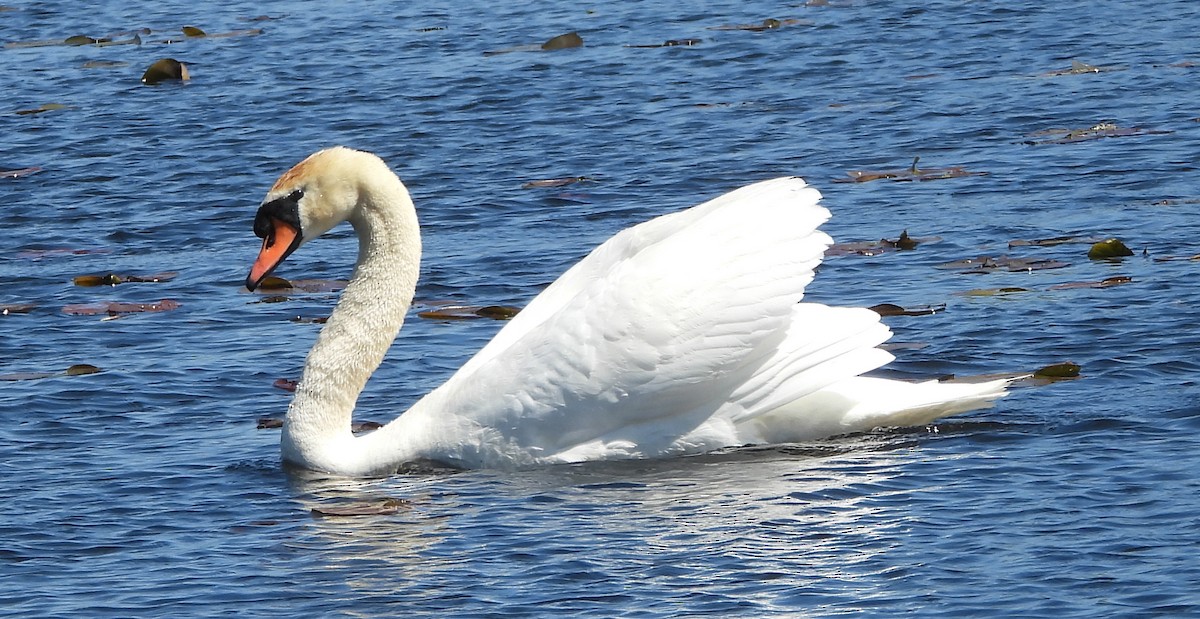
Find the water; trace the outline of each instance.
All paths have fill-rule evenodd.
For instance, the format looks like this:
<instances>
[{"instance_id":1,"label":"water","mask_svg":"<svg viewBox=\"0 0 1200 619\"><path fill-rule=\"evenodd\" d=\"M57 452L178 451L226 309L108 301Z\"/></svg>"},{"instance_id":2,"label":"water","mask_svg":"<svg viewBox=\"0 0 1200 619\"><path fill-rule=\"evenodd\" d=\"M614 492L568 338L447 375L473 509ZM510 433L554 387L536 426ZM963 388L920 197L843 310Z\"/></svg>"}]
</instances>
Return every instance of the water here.
<instances>
[{"instance_id":1,"label":"water","mask_svg":"<svg viewBox=\"0 0 1200 619\"><path fill-rule=\"evenodd\" d=\"M1197 218L1198 86L1194 39L1200 17L1190 2L892 3L853 1L826 8L752 2L625 3L620 6L348 3L336 10L301 2L118 5L82 12L69 3L20 3L0 16L0 39L10 42L153 28L142 45L0 50L0 169L42 166L42 172L0 183L0 304L35 304L31 312L0 317L0 373L57 372L77 362L102 367L101 374L0 382L0 612L10 616L721 616L1183 616L1200 614L1197 344ZM275 431L254 429L258 417L282 415L288 396L271 382L297 375L317 327L288 319L328 313L335 296L315 293L272 304L239 288L258 246L249 226L258 201L277 175L314 149L338 142L378 152L406 179L419 206L427 244L419 300L521 305L590 247L625 226L772 175L797 174L820 186L835 217L826 228L841 241L939 235L915 252L830 258L810 290L812 299L845 304L947 305L944 314L887 319L899 341L926 345L899 351L894 371L915 376L1020 370L1068 359L1083 364L1083 379L1014 393L995 408L919 428L673 460L343 480L282 470ZM412 318L360 403L360 418L386 420L446 377L501 325L491 321L442 323ZM345 278L356 249L344 230L292 257L282 276ZM832 184L849 169L903 168L917 155L922 167L961 165L990 175L917 183ZM1004 254L1069 261L1066 269L975 276L935 267L955 259ZM1083 244L1008 249L1007 241L1063 235L1120 236L1139 254L1115 263L1087 261ZM1172 132L1041 147L1025 144L1038 129L1090 127L1103 122ZM181 309L106 320L62 313L68 303L163 300L182 302ZM191 83L144 88L137 81L145 65L169 55L191 65ZM180 272L171 282L85 289L71 284L78 274ZM482 52L541 41L573 29L586 39L582 49L487 56ZM317 518L309 510L388 500L407 501L395 515ZM216 32L262 26L264 35L151 44L185 24ZM766 33L709 29L768 17L811 20ZM528 180L583 175L599 180L556 190L520 188ZM1051 290L1052 285L1132 276L1122 287ZM1075 60L1119 70L1046 78ZM967 298L962 291L1008 285L1030 293ZM623 46L702 37L698 46L648 49ZM49 102L71 107L33 115L14 114ZM84 69L96 59L128 65Z\"/></svg>"}]
</instances>

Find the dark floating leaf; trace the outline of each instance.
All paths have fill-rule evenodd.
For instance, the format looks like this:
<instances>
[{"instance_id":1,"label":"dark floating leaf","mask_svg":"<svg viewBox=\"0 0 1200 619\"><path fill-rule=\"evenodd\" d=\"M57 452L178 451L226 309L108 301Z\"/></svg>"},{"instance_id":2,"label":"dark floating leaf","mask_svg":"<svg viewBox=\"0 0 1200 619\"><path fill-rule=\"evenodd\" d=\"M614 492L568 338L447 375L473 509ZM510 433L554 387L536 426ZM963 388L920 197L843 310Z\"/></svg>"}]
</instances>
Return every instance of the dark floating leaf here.
<instances>
[{"instance_id":1,"label":"dark floating leaf","mask_svg":"<svg viewBox=\"0 0 1200 619\"><path fill-rule=\"evenodd\" d=\"M29 312L36 308L36 305L32 304L0 304L0 315L5 316L15 314L24 314Z\"/></svg>"},{"instance_id":2,"label":"dark floating leaf","mask_svg":"<svg viewBox=\"0 0 1200 619\"><path fill-rule=\"evenodd\" d=\"M382 423L371 421L363 421L361 422L353 422L351 425L351 433L358 434L366 432L371 432L383 427Z\"/></svg>"},{"instance_id":3,"label":"dark floating leaf","mask_svg":"<svg viewBox=\"0 0 1200 619\"><path fill-rule=\"evenodd\" d=\"M1123 242L1115 238L1110 238L1094 244L1088 251L1088 257L1091 259L1110 259L1129 256L1135 254Z\"/></svg>"},{"instance_id":4,"label":"dark floating leaf","mask_svg":"<svg viewBox=\"0 0 1200 619\"><path fill-rule=\"evenodd\" d=\"M475 312L480 317L498 320L508 320L516 316L519 312L520 308L508 306L497 306L493 305L480 308Z\"/></svg>"},{"instance_id":5,"label":"dark floating leaf","mask_svg":"<svg viewBox=\"0 0 1200 619\"><path fill-rule=\"evenodd\" d=\"M282 418L265 417L261 417L257 420L256 429L275 429L282 428L284 421Z\"/></svg>"},{"instance_id":6,"label":"dark floating leaf","mask_svg":"<svg viewBox=\"0 0 1200 619\"><path fill-rule=\"evenodd\" d=\"M908 236L907 230L903 230L898 239L894 241L886 239L881 239L881 244L903 250L914 250L919 244L921 242Z\"/></svg>"},{"instance_id":7,"label":"dark floating leaf","mask_svg":"<svg viewBox=\"0 0 1200 619\"><path fill-rule=\"evenodd\" d=\"M0 170L0 178L5 178L14 179L26 177L41 171L40 167L33 166L24 168L9 170Z\"/></svg>"},{"instance_id":8,"label":"dark floating leaf","mask_svg":"<svg viewBox=\"0 0 1200 619\"><path fill-rule=\"evenodd\" d=\"M1200 253L1189 257L1169 256L1154 257L1154 262L1164 262L1184 260L1193 261L1200 261Z\"/></svg>"},{"instance_id":9,"label":"dark floating leaf","mask_svg":"<svg viewBox=\"0 0 1200 619\"><path fill-rule=\"evenodd\" d=\"M205 37L207 35L204 30L198 27L190 26L184 26L180 29L184 35L191 38Z\"/></svg>"},{"instance_id":10,"label":"dark floating leaf","mask_svg":"<svg viewBox=\"0 0 1200 619\"><path fill-rule=\"evenodd\" d=\"M268 276L257 286L256 291L275 293L284 291L289 292L323 293L340 291L346 287L347 282L343 280L304 279L290 280L274 276Z\"/></svg>"},{"instance_id":11,"label":"dark floating leaf","mask_svg":"<svg viewBox=\"0 0 1200 619\"><path fill-rule=\"evenodd\" d=\"M0 375L0 381L13 381L34 380L53 377L64 376L74 376L92 374L103 371L99 368L88 364L78 364L71 366L62 372L23 372L6 374Z\"/></svg>"},{"instance_id":12,"label":"dark floating leaf","mask_svg":"<svg viewBox=\"0 0 1200 619\"><path fill-rule=\"evenodd\" d=\"M98 367L88 364L76 364L67 368L65 375L70 376L87 375L101 372L102 370Z\"/></svg>"},{"instance_id":13,"label":"dark floating leaf","mask_svg":"<svg viewBox=\"0 0 1200 619\"><path fill-rule=\"evenodd\" d=\"M570 177L530 181L522 184L521 188L556 188L587 181L595 181L595 179L584 176Z\"/></svg>"},{"instance_id":14,"label":"dark floating leaf","mask_svg":"<svg viewBox=\"0 0 1200 619\"><path fill-rule=\"evenodd\" d=\"M391 515L399 512L401 508L406 508L410 506L409 502L398 499L390 498L379 503L373 504L364 504L333 507L311 508L312 516L323 517L350 517L384 515Z\"/></svg>"},{"instance_id":15,"label":"dark floating leaf","mask_svg":"<svg viewBox=\"0 0 1200 619\"><path fill-rule=\"evenodd\" d=\"M1036 370L1033 374L1034 378L1051 379L1068 379L1080 377L1081 365L1071 362L1065 362L1046 366Z\"/></svg>"},{"instance_id":16,"label":"dark floating leaf","mask_svg":"<svg viewBox=\"0 0 1200 619\"><path fill-rule=\"evenodd\" d=\"M935 306L928 306L916 308L906 308L893 304L885 303L867 308L877 313L881 316L916 316L931 315L936 313L945 311L946 307L944 304Z\"/></svg>"},{"instance_id":17,"label":"dark floating leaf","mask_svg":"<svg viewBox=\"0 0 1200 619\"><path fill-rule=\"evenodd\" d=\"M826 251L826 256L843 256L847 255L874 256L898 250L907 250L912 249L921 244L942 241L941 237L910 237L905 230L897 240L882 239L878 241L859 241L833 244Z\"/></svg>"},{"instance_id":18,"label":"dark floating leaf","mask_svg":"<svg viewBox=\"0 0 1200 619\"><path fill-rule=\"evenodd\" d=\"M1073 243L1083 243L1092 244L1097 242L1102 239L1094 237L1085 237L1062 236L1044 239L1026 240L1013 240L1008 243L1008 247L1030 246L1047 247Z\"/></svg>"},{"instance_id":19,"label":"dark floating leaf","mask_svg":"<svg viewBox=\"0 0 1200 619\"><path fill-rule=\"evenodd\" d=\"M177 309L182 306L179 302L169 299L164 299L154 303L103 302L97 303L68 305L63 307L62 311L69 315L96 315L103 314L114 315L131 313L154 312L168 311Z\"/></svg>"},{"instance_id":20,"label":"dark floating leaf","mask_svg":"<svg viewBox=\"0 0 1200 619\"><path fill-rule=\"evenodd\" d=\"M1038 259L1016 258L1005 256L994 257L985 256L983 257L960 260L938 265L938 268L956 269L966 273L985 273L1004 270L1015 272L1054 269L1068 267L1069 263L1048 259Z\"/></svg>"},{"instance_id":21,"label":"dark floating leaf","mask_svg":"<svg viewBox=\"0 0 1200 619\"><path fill-rule=\"evenodd\" d=\"M0 381L11 382L29 380L35 380L57 376L60 374L47 372L18 372L16 373L0 374Z\"/></svg>"},{"instance_id":22,"label":"dark floating leaf","mask_svg":"<svg viewBox=\"0 0 1200 619\"><path fill-rule=\"evenodd\" d=\"M279 378L273 382L272 386L279 389L290 392L295 392L299 381L283 378Z\"/></svg>"},{"instance_id":23,"label":"dark floating leaf","mask_svg":"<svg viewBox=\"0 0 1200 619\"><path fill-rule=\"evenodd\" d=\"M424 311L417 314L419 318L442 320L466 320L484 318L503 320L510 319L519 312L520 308L505 306L482 306L448 305L431 310Z\"/></svg>"},{"instance_id":24,"label":"dark floating leaf","mask_svg":"<svg viewBox=\"0 0 1200 619\"><path fill-rule=\"evenodd\" d=\"M1077 289L1084 288L1105 288L1130 283L1133 281L1132 277L1126 276L1115 276L1094 282L1077 282L1054 285L1049 288L1051 290Z\"/></svg>"},{"instance_id":25,"label":"dark floating leaf","mask_svg":"<svg viewBox=\"0 0 1200 619\"><path fill-rule=\"evenodd\" d=\"M662 43L652 44L626 45L629 48L658 48L684 46L694 46L701 43L703 39L693 38L688 38L686 39L679 39L667 40Z\"/></svg>"},{"instance_id":26,"label":"dark floating leaf","mask_svg":"<svg viewBox=\"0 0 1200 619\"><path fill-rule=\"evenodd\" d=\"M745 31L758 32L777 29L787 26L796 25L811 25L815 23L810 20L792 18L782 19L768 18L757 24L729 24L710 27L707 29L718 31Z\"/></svg>"},{"instance_id":27,"label":"dark floating leaf","mask_svg":"<svg viewBox=\"0 0 1200 619\"><path fill-rule=\"evenodd\" d=\"M571 32L553 37L541 45L541 49L545 51L553 51L578 47L583 46L583 40L577 32Z\"/></svg>"},{"instance_id":28,"label":"dark floating leaf","mask_svg":"<svg viewBox=\"0 0 1200 619\"><path fill-rule=\"evenodd\" d=\"M919 157L915 157L909 169L876 171L862 170L851 170L847 171L848 178L842 178L834 179L833 182L844 183L858 183L879 180L889 180L897 182L925 181L987 175L987 172L971 172L960 166L954 166L943 168L917 168Z\"/></svg>"},{"instance_id":29,"label":"dark floating leaf","mask_svg":"<svg viewBox=\"0 0 1200 619\"><path fill-rule=\"evenodd\" d=\"M63 44L69 46L73 46L92 45L100 42L102 40L83 35L75 35L64 39Z\"/></svg>"},{"instance_id":30,"label":"dark floating leaf","mask_svg":"<svg viewBox=\"0 0 1200 619\"><path fill-rule=\"evenodd\" d=\"M146 70L141 79L142 83L148 85L155 85L165 81L171 80L188 81L190 78L189 72L186 65L172 58L164 58L155 62Z\"/></svg>"},{"instance_id":31,"label":"dark floating leaf","mask_svg":"<svg viewBox=\"0 0 1200 619\"><path fill-rule=\"evenodd\" d=\"M165 272L151 275L122 275L114 274L79 276L72 279L75 285L88 287L97 286L114 286L124 283L159 283L169 281L177 276L178 272Z\"/></svg>"},{"instance_id":32,"label":"dark floating leaf","mask_svg":"<svg viewBox=\"0 0 1200 619\"><path fill-rule=\"evenodd\" d=\"M274 276L268 276L261 281L257 288L259 290L272 290L291 289L292 286L291 282L283 278Z\"/></svg>"},{"instance_id":33,"label":"dark floating leaf","mask_svg":"<svg viewBox=\"0 0 1200 619\"><path fill-rule=\"evenodd\" d=\"M983 289L974 289L959 293L961 296L997 296L1020 293L1030 292L1029 289L1018 287L1001 287L1003 288Z\"/></svg>"},{"instance_id":34,"label":"dark floating leaf","mask_svg":"<svg viewBox=\"0 0 1200 619\"><path fill-rule=\"evenodd\" d=\"M1051 77L1067 75L1075 75L1091 73L1098 73L1120 70L1124 67L1108 66L1100 66L1092 65L1075 60L1072 60L1070 68L1051 71L1040 74L1043 77Z\"/></svg>"},{"instance_id":35,"label":"dark floating leaf","mask_svg":"<svg viewBox=\"0 0 1200 619\"><path fill-rule=\"evenodd\" d=\"M1112 123L1100 123L1087 128L1075 129L1067 129L1055 128L1042 130L1027 134L1032 138L1043 138L1039 139L1025 140L1025 144L1033 145L1066 144L1106 138L1133 136L1168 134L1172 131L1145 129L1136 127L1122 128Z\"/></svg>"},{"instance_id":36,"label":"dark floating leaf","mask_svg":"<svg viewBox=\"0 0 1200 619\"><path fill-rule=\"evenodd\" d=\"M303 324L325 324L328 320L328 316L307 318L302 316L297 316L291 319L291 322Z\"/></svg>"},{"instance_id":37,"label":"dark floating leaf","mask_svg":"<svg viewBox=\"0 0 1200 619\"><path fill-rule=\"evenodd\" d=\"M36 108L24 109L14 112L18 115L32 115L39 114L51 111L70 109L70 107L64 104L54 103L47 103Z\"/></svg>"}]
</instances>

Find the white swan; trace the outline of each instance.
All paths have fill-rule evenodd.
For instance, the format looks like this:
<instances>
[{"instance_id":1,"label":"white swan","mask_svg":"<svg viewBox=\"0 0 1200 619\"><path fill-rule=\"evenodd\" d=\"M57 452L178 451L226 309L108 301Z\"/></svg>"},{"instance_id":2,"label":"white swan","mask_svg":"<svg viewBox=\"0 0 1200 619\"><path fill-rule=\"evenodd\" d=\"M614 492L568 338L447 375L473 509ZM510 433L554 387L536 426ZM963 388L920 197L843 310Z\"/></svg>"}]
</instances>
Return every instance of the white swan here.
<instances>
[{"instance_id":1,"label":"white swan","mask_svg":"<svg viewBox=\"0 0 1200 619\"><path fill-rule=\"evenodd\" d=\"M745 444L800 441L885 426L924 424L938 417L986 406L1005 393L1006 379L977 384L914 383L858 376L891 361L892 355L875 347L891 335L873 311L799 302L831 239L816 228L829 217L817 191L798 178L780 178L749 185L700 205L628 228L598 247L535 298L451 378L383 428L359 437L350 432L355 400L398 333L411 302L418 277L421 244L416 213L405 186L378 156L337 146L312 155L278 178L257 213L253 228L264 244L245 284L252 290L298 246L349 220L361 243L354 274L311 350L283 428L281 447L284 460L311 469L351 476L387 474L412 461L432 460L460 467L510 467L604 459L665 457Z\"/></svg>"}]
</instances>

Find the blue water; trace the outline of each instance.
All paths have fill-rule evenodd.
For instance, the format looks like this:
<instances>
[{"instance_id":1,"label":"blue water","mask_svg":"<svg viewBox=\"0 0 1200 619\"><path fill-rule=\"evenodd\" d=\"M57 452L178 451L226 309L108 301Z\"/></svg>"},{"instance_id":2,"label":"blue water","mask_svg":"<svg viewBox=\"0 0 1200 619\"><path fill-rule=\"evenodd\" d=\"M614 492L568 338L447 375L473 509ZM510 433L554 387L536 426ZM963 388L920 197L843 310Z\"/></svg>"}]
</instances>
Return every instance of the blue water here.
<instances>
[{"instance_id":1,"label":"blue water","mask_svg":"<svg viewBox=\"0 0 1200 619\"><path fill-rule=\"evenodd\" d=\"M0 49L0 170L41 167L40 173L0 180L0 305L33 304L33 310L0 317L0 375L59 372L74 364L95 364L100 374L0 381L0 614L24 617L381 616L814 617L1099 617L1200 615L1200 403L1196 281L1200 210L1195 158L1200 149L1200 67L1195 45L1200 15L1190 2L847 2L821 7L751 2L636 2L602 5L375 3L114 3L86 12L69 2L19 2L0 14L0 39L7 43L152 28L140 45ZM286 471L279 464L277 430L256 430L257 418L283 415L289 395L271 382L296 377L319 326L290 320L327 314L337 296L315 292L268 304L240 287L258 246L250 225L258 202L276 176L313 150L336 142L378 152L408 182L426 234L421 303L522 304L595 244L623 227L770 176L796 173L821 188L835 217L825 228L841 241L937 236L914 251L830 258L811 287L809 298L839 304L947 305L941 314L886 319L905 346L891 368L905 377L1018 371L1068 359L1083 365L1083 379L1016 391L996 406L924 428L883 430L804 445L747 449L678 460L344 480ZM495 321L441 322L412 317L360 403L359 418L386 421L442 380L501 326ZM354 241L344 229L296 254L279 274L291 278L345 278L354 259ZM926 182L832 183L852 169L905 169L917 155L922 168L960 165L989 175ZM1137 254L1115 262L1089 261L1085 244L1008 248L1008 241L1058 236L1120 236ZM937 266L965 258L1006 255L1067 261L1063 269L969 275ZM1103 122L1168 132L1057 145L1029 145L1035 130L1088 128ZM183 307L111 320L63 313L68 304L167 299ZM191 67L190 83L143 87L138 77L152 61L169 55ZM85 289L71 282L78 275L179 272L172 281ZM391 497L406 502L395 514L323 519L310 510L379 503ZM586 41L580 49L484 55L574 30ZM215 33L258 27L263 34L160 43L187 24ZM769 18L808 20L768 32L708 29ZM597 179L558 189L522 189L526 181L569 176ZM1121 275L1133 282L1109 288L1050 289ZM968 289L1023 286L1025 294L964 296ZM1112 70L1054 77L1074 60ZM696 46L648 49L625 47L700 37ZM69 106L36 114L15 114L46 104ZM127 64L85 69L90 60Z\"/></svg>"}]
</instances>

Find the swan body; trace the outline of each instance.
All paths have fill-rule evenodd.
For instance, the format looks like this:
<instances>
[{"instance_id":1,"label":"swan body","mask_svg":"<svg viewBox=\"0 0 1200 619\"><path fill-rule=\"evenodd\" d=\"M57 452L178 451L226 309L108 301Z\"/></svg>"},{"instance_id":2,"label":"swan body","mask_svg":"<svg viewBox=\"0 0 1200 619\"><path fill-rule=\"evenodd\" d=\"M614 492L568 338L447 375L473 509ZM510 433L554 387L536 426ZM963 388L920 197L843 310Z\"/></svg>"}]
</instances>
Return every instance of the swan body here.
<instances>
[{"instance_id":1,"label":"swan body","mask_svg":"<svg viewBox=\"0 0 1200 619\"><path fill-rule=\"evenodd\" d=\"M831 239L817 228L830 217L817 191L798 178L781 178L752 184L694 207L627 228L599 246L536 297L452 377L382 428L358 437L351 432L351 418L358 395L394 340L411 304L418 276L421 246L417 217L406 187L381 159L371 154L336 146L313 154L280 177L261 204L254 225L264 244L246 282L251 290L299 246L348 220L360 239L355 272L309 354L282 431L281 450L286 462L330 473L354 476L388 474L413 461L431 460L459 467L514 467L588 460L667 457L747 444L803 441L885 426L926 424L936 418L986 406L1006 393L1007 379L976 384L916 383L860 376L889 362L893 356L877 347L891 336L874 311L799 302Z\"/></svg>"}]
</instances>

